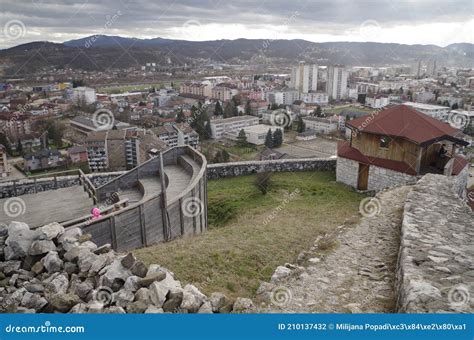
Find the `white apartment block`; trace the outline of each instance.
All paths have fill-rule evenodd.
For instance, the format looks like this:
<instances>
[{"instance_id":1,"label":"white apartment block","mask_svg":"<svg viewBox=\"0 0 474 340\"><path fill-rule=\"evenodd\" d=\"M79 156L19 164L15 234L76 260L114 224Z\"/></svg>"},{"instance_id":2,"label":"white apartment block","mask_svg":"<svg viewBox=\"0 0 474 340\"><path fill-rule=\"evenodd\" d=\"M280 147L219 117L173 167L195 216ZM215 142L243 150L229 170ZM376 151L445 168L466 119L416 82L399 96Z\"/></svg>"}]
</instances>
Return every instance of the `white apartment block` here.
<instances>
[{"instance_id":1,"label":"white apartment block","mask_svg":"<svg viewBox=\"0 0 474 340\"><path fill-rule=\"evenodd\" d=\"M437 119L441 120L443 116L447 115L451 108L443 106L411 102L406 102L402 105L406 105L411 107L418 111Z\"/></svg>"},{"instance_id":2,"label":"white apartment block","mask_svg":"<svg viewBox=\"0 0 474 340\"><path fill-rule=\"evenodd\" d=\"M348 73L344 66L338 65L334 66L328 66L327 93L329 98L335 100L341 100L347 98L347 83Z\"/></svg>"},{"instance_id":3,"label":"white apartment block","mask_svg":"<svg viewBox=\"0 0 474 340\"><path fill-rule=\"evenodd\" d=\"M222 138L224 134L228 133L231 134L237 132L237 133L242 129L246 127L259 124L259 118L254 116L244 115L245 116L240 116L221 119L215 119L210 121L211 127L211 138L216 139Z\"/></svg>"},{"instance_id":4,"label":"white apartment block","mask_svg":"<svg viewBox=\"0 0 474 340\"><path fill-rule=\"evenodd\" d=\"M337 118L330 118L308 117L304 117L303 120L304 121L306 130L312 130L317 132L318 133L327 134L338 130L339 128L339 119Z\"/></svg>"},{"instance_id":5,"label":"white apartment block","mask_svg":"<svg viewBox=\"0 0 474 340\"><path fill-rule=\"evenodd\" d=\"M306 103L313 103L321 105L327 105L329 101L329 96L324 92L313 92L309 93L301 93L300 96L300 100L301 100Z\"/></svg>"},{"instance_id":6,"label":"white apartment block","mask_svg":"<svg viewBox=\"0 0 474 340\"><path fill-rule=\"evenodd\" d=\"M307 65L303 62L300 62L298 66L293 66L292 69L290 81L290 86L300 92L304 93L308 93L317 90L318 72L318 65L313 64L311 65Z\"/></svg>"},{"instance_id":7,"label":"white apartment block","mask_svg":"<svg viewBox=\"0 0 474 340\"><path fill-rule=\"evenodd\" d=\"M257 124L259 125L254 125L243 128L247 138L247 142L251 144L258 145L262 145L265 143L265 139L268 132L270 129L273 133L277 130L281 130L284 136L284 131L281 127L275 126L271 126L263 124ZM236 140L240 131L240 129L229 135L230 139Z\"/></svg>"},{"instance_id":8,"label":"white apartment block","mask_svg":"<svg viewBox=\"0 0 474 340\"><path fill-rule=\"evenodd\" d=\"M389 97L386 95L367 95L365 101L365 105L375 109L384 107L388 105L389 103Z\"/></svg>"},{"instance_id":9,"label":"white apartment block","mask_svg":"<svg viewBox=\"0 0 474 340\"><path fill-rule=\"evenodd\" d=\"M288 90L275 91L267 92L265 95L265 100L271 103L279 105L292 105L295 100L299 100L299 93L297 90L287 89Z\"/></svg>"},{"instance_id":10,"label":"white apartment block","mask_svg":"<svg viewBox=\"0 0 474 340\"><path fill-rule=\"evenodd\" d=\"M73 88L70 93L70 100L76 103L80 103L82 101L86 103L87 104L91 104L97 101L97 98L95 89L87 87L76 87L78 88Z\"/></svg>"}]
</instances>

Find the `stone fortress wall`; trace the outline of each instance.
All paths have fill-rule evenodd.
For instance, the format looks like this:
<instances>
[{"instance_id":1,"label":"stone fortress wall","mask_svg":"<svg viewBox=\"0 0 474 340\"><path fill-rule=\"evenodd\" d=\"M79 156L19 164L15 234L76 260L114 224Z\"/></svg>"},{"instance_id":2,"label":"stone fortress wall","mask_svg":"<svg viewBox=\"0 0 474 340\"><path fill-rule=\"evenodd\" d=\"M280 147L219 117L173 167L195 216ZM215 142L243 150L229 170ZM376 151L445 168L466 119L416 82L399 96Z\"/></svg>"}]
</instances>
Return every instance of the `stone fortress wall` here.
<instances>
[{"instance_id":1,"label":"stone fortress wall","mask_svg":"<svg viewBox=\"0 0 474 340\"><path fill-rule=\"evenodd\" d=\"M459 198L460 189L459 176L449 177L438 175L428 174L421 178L413 187L407 198L404 209L401 231L401 239L397 270L397 311L407 313L473 313L474 307L474 214L466 203L464 197Z\"/></svg>"}]
</instances>

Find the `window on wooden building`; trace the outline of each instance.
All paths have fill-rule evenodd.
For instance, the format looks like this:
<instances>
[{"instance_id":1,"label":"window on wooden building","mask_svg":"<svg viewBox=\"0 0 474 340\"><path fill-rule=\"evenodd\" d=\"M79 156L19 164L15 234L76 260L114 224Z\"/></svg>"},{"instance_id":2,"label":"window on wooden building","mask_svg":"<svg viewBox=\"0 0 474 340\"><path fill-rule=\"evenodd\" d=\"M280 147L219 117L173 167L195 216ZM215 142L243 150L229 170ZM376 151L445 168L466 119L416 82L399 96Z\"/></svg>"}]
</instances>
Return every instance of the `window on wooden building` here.
<instances>
[{"instance_id":1,"label":"window on wooden building","mask_svg":"<svg viewBox=\"0 0 474 340\"><path fill-rule=\"evenodd\" d=\"M391 143L391 138L388 136L381 136L380 138L380 142L379 146L382 148L388 148L389 146L390 141Z\"/></svg>"}]
</instances>

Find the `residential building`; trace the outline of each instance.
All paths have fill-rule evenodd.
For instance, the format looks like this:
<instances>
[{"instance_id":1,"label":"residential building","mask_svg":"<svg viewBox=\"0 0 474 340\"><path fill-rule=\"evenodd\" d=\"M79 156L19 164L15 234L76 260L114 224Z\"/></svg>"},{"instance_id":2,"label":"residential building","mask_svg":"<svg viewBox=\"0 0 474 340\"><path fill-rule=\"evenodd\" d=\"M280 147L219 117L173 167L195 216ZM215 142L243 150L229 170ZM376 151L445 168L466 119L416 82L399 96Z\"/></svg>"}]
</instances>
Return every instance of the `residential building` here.
<instances>
[{"instance_id":1,"label":"residential building","mask_svg":"<svg viewBox=\"0 0 474 340\"><path fill-rule=\"evenodd\" d=\"M227 133L226 136L233 140L237 140L237 138L241 130L245 130L244 131L247 138L247 142L254 145L261 145L265 144L265 139L267 134L269 130L273 133L277 130L281 130L283 135L284 131L281 127L276 126L272 126L260 124L244 127L240 130L231 133Z\"/></svg>"},{"instance_id":2,"label":"residential building","mask_svg":"<svg viewBox=\"0 0 474 340\"><path fill-rule=\"evenodd\" d=\"M336 65L328 67L327 92L330 100L334 100L339 101L347 98L347 83L348 73L344 66L340 65Z\"/></svg>"},{"instance_id":3,"label":"residential building","mask_svg":"<svg viewBox=\"0 0 474 340\"><path fill-rule=\"evenodd\" d=\"M336 180L361 190L381 190L392 186L415 183L421 175L428 173L461 176L463 181L467 182L468 170L468 160L456 153L456 146L467 146L467 142L461 139L462 133L449 125L420 112L407 105L398 105L381 111L376 115L367 115L348 121L345 126L352 131L349 142L339 142L338 149ZM445 157L439 157L439 151L443 144L447 152Z\"/></svg>"},{"instance_id":4,"label":"residential building","mask_svg":"<svg viewBox=\"0 0 474 340\"><path fill-rule=\"evenodd\" d=\"M97 98L95 89L87 87L78 87L70 90L67 91L69 91L70 99L71 101L77 104L85 103L86 104L91 104L97 101Z\"/></svg>"},{"instance_id":5,"label":"residential building","mask_svg":"<svg viewBox=\"0 0 474 340\"><path fill-rule=\"evenodd\" d=\"M239 116L227 118L219 119L214 119L210 121L211 127L211 134L212 138L217 139L224 137L224 134L229 133L231 134L237 131L238 132L243 128L250 126L259 124L259 118L254 116L245 115L243 116Z\"/></svg>"},{"instance_id":6,"label":"residential building","mask_svg":"<svg viewBox=\"0 0 474 340\"><path fill-rule=\"evenodd\" d=\"M302 118L305 125L306 130L311 130L323 134L328 134L338 130L339 126L339 120L334 117L327 118L313 117L308 116Z\"/></svg>"},{"instance_id":7,"label":"residential building","mask_svg":"<svg viewBox=\"0 0 474 340\"><path fill-rule=\"evenodd\" d=\"M387 106L389 103L389 99L388 95L376 94L367 94L365 101L365 105L375 109L381 108Z\"/></svg>"},{"instance_id":8,"label":"residential building","mask_svg":"<svg viewBox=\"0 0 474 340\"><path fill-rule=\"evenodd\" d=\"M329 96L324 92L319 91L317 92L305 93L301 93L300 96L300 100L304 101L305 103L309 103L321 105L327 105L329 101Z\"/></svg>"},{"instance_id":9,"label":"residential building","mask_svg":"<svg viewBox=\"0 0 474 340\"><path fill-rule=\"evenodd\" d=\"M420 103L408 102L404 102L403 105L411 107L418 111L423 113L431 117L438 119L440 119L448 113L450 109L449 107Z\"/></svg>"},{"instance_id":10,"label":"residential building","mask_svg":"<svg viewBox=\"0 0 474 340\"><path fill-rule=\"evenodd\" d=\"M72 147L67 150L67 153L69 158L73 164L79 163L83 163L88 162L87 151L86 147L77 145Z\"/></svg>"},{"instance_id":11,"label":"residential building","mask_svg":"<svg viewBox=\"0 0 474 340\"><path fill-rule=\"evenodd\" d=\"M7 158L7 154L6 149L4 145L0 144L0 177L7 177L10 173L10 167Z\"/></svg>"},{"instance_id":12,"label":"residential building","mask_svg":"<svg viewBox=\"0 0 474 340\"><path fill-rule=\"evenodd\" d=\"M173 147L178 145L178 131L171 125L162 125L164 126L160 126L150 129L153 133L170 147Z\"/></svg>"},{"instance_id":13,"label":"residential building","mask_svg":"<svg viewBox=\"0 0 474 340\"><path fill-rule=\"evenodd\" d=\"M238 92L239 92L235 86L228 84L220 84L211 89L211 97L220 101L226 101L231 100L233 96L238 94Z\"/></svg>"},{"instance_id":14,"label":"residential building","mask_svg":"<svg viewBox=\"0 0 474 340\"><path fill-rule=\"evenodd\" d=\"M284 89L280 90L276 90L269 92L265 93L265 100L273 104L282 105L292 105L294 101L298 100L299 98L299 93L297 90L291 89Z\"/></svg>"},{"instance_id":15,"label":"residential building","mask_svg":"<svg viewBox=\"0 0 474 340\"><path fill-rule=\"evenodd\" d=\"M212 95L211 90L211 85L197 82L185 82L180 85L180 94L188 94L205 97Z\"/></svg>"},{"instance_id":16,"label":"residential building","mask_svg":"<svg viewBox=\"0 0 474 340\"><path fill-rule=\"evenodd\" d=\"M173 127L177 132L177 144L178 146L187 145L191 146L196 149L199 144L199 134L191 128L191 126L187 123L179 123L173 126Z\"/></svg>"},{"instance_id":17,"label":"residential building","mask_svg":"<svg viewBox=\"0 0 474 340\"><path fill-rule=\"evenodd\" d=\"M87 150L89 166L92 171L116 171L127 170L137 166L151 157L151 155L166 149L167 145L162 140L152 133L148 133L143 130L134 129L136 130L114 130L94 132L87 137L85 143Z\"/></svg>"},{"instance_id":18,"label":"residential building","mask_svg":"<svg viewBox=\"0 0 474 340\"><path fill-rule=\"evenodd\" d=\"M24 159L24 170L27 171L45 170L56 167L61 165L61 155L58 150L44 149L39 151L27 154L23 157Z\"/></svg>"},{"instance_id":19,"label":"residential building","mask_svg":"<svg viewBox=\"0 0 474 340\"><path fill-rule=\"evenodd\" d=\"M291 75L290 80L290 87L293 88L302 93L306 93L313 92L317 91L318 73L318 66L314 64L308 65L303 62L300 62L299 65L292 67Z\"/></svg>"}]
</instances>

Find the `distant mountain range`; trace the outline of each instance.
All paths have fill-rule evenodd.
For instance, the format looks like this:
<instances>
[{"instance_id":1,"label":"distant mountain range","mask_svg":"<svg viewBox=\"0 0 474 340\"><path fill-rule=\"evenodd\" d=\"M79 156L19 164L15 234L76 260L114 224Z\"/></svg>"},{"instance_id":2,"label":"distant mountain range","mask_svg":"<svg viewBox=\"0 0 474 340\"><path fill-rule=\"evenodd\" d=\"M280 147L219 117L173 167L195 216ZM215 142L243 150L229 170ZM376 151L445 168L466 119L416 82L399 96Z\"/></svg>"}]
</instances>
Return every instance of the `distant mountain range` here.
<instances>
[{"instance_id":1,"label":"distant mountain range","mask_svg":"<svg viewBox=\"0 0 474 340\"><path fill-rule=\"evenodd\" d=\"M241 64L258 64L287 65L303 60L317 63L321 65L336 64L367 66L377 66L412 63L418 60L436 60L437 65L474 67L474 45L469 43L458 43L443 47L432 45L408 45L389 43L357 42L334 42L316 43L304 40L280 40L246 39L206 41L190 41L159 38L149 39L142 39L100 35L87 37L62 43L34 42L20 45L0 51L0 65L5 76L30 74L47 67L80 69L90 71L102 71L113 69L141 66L147 63L154 62L160 65L174 65L216 63Z\"/></svg>"}]
</instances>

